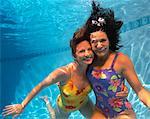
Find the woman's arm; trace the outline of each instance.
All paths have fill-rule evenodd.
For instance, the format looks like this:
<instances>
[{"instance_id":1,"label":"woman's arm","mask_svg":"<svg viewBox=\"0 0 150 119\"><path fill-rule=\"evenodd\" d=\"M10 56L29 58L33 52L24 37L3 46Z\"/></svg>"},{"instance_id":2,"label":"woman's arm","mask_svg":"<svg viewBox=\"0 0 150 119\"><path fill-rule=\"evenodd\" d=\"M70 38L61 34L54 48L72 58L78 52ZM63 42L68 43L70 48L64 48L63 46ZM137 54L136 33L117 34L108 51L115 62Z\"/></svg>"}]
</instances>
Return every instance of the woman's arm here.
<instances>
[{"instance_id":1,"label":"woman's arm","mask_svg":"<svg viewBox=\"0 0 150 119\"><path fill-rule=\"evenodd\" d=\"M122 64L123 68L122 66L122 72L124 76L127 80L130 85L136 93L141 101L147 106L150 107L150 91L146 90L142 85L137 76L136 72L135 72L133 64L129 57L125 55L122 55L122 60L123 66Z\"/></svg>"},{"instance_id":2,"label":"woman's arm","mask_svg":"<svg viewBox=\"0 0 150 119\"><path fill-rule=\"evenodd\" d=\"M56 116L55 111L52 107L49 100L48 101L48 96L42 96L40 97L45 103L47 108L51 119L56 119Z\"/></svg>"},{"instance_id":3,"label":"woman's arm","mask_svg":"<svg viewBox=\"0 0 150 119\"><path fill-rule=\"evenodd\" d=\"M69 75L65 67L64 68L60 68L56 70L47 76L45 79L32 89L32 90L23 101L21 104L19 104L9 105L5 107L2 114L4 115L2 116L15 115L13 116L18 116L23 110L32 99L44 88L50 85L54 84L58 82L65 82L67 79L68 81Z\"/></svg>"},{"instance_id":4,"label":"woman's arm","mask_svg":"<svg viewBox=\"0 0 150 119\"><path fill-rule=\"evenodd\" d=\"M33 97L36 97L34 96L38 94L36 93L38 93L44 88L50 85L54 84L58 82L63 82L67 80L68 78L68 74L65 70L65 69L60 68L56 70L50 74L40 83L34 88L32 90L21 104L23 107L24 108L30 101Z\"/></svg>"}]
</instances>

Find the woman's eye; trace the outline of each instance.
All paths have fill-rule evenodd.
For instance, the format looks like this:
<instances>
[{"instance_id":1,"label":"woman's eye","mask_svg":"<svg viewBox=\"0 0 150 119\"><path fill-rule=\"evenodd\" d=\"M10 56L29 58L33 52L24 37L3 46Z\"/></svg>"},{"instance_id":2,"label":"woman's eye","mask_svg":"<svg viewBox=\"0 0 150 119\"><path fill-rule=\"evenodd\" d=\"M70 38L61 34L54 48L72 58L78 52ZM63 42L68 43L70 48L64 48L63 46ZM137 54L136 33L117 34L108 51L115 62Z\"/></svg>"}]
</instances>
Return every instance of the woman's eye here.
<instances>
[{"instance_id":1,"label":"woman's eye","mask_svg":"<svg viewBox=\"0 0 150 119\"><path fill-rule=\"evenodd\" d=\"M92 40L91 43L96 43L97 41L96 40Z\"/></svg>"},{"instance_id":2,"label":"woman's eye","mask_svg":"<svg viewBox=\"0 0 150 119\"><path fill-rule=\"evenodd\" d=\"M107 40L105 39L101 39L101 42L105 42Z\"/></svg>"},{"instance_id":3,"label":"woman's eye","mask_svg":"<svg viewBox=\"0 0 150 119\"><path fill-rule=\"evenodd\" d=\"M86 50L90 51L93 49L89 48Z\"/></svg>"},{"instance_id":4,"label":"woman's eye","mask_svg":"<svg viewBox=\"0 0 150 119\"><path fill-rule=\"evenodd\" d=\"M80 50L79 53L81 53L85 52L85 50Z\"/></svg>"}]
</instances>

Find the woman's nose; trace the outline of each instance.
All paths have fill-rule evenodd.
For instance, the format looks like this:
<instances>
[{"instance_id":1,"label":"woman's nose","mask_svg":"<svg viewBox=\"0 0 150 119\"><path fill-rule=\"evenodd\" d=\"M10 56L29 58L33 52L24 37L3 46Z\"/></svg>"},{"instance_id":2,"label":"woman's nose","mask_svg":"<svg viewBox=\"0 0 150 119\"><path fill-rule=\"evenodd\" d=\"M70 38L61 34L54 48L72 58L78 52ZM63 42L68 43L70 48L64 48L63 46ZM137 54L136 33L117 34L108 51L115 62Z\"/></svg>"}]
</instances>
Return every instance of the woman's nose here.
<instances>
[{"instance_id":1,"label":"woman's nose","mask_svg":"<svg viewBox=\"0 0 150 119\"><path fill-rule=\"evenodd\" d=\"M86 49L85 56L87 56L91 53L87 50Z\"/></svg>"},{"instance_id":2,"label":"woman's nose","mask_svg":"<svg viewBox=\"0 0 150 119\"><path fill-rule=\"evenodd\" d=\"M102 47L102 43L100 42L98 42L96 46L98 47L96 48L101 48Z\"/></svg>"}]
</instances>

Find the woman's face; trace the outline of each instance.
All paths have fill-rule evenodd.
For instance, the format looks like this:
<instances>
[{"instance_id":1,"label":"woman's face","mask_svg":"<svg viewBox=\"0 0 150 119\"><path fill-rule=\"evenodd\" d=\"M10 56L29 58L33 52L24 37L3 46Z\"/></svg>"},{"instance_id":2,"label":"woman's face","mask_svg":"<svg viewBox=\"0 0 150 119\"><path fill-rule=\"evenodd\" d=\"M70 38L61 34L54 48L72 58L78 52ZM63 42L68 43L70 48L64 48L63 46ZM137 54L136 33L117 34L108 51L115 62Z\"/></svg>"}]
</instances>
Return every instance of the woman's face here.
<instances>
[{"instance_id":1,"label":"woman's face","mask_svg":"<svg viewBox=\"0 0 150 119\"><path fill-rule=\"evenodd\" d=\"M81 63L87 64L91 64L94 58L94 55L92 50L91 47L90 43L87 41L85 40L81 42L76 46L76 51L75 55L78 62Z\"/></svg>"},{"instance_id":2,"label":"woman's face","mask_svg":"<svg viewBox=\"0 0 150 119\"><path fill-rule=\"evenodd\" d=\"M92 48L92 49L98 57L102 57L109 53L109 41L107 36L105 32L101 31L98 31L91 33L90 38L91 40L90 41Z\"/></svg>"}]
</instances>

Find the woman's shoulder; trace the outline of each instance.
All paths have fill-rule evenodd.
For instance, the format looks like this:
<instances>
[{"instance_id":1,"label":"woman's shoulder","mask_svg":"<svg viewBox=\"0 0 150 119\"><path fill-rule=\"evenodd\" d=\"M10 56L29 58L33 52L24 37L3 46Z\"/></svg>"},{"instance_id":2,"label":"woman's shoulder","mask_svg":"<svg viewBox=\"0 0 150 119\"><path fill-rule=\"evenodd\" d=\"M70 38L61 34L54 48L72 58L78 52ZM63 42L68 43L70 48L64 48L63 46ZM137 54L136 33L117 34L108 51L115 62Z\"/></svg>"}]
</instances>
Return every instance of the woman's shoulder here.
<instances>
[{"instance_id":1,"label":"woman's shoulder","mask_svg":"<svg viewBox=\"0 0 150 119\"><path fill-rule=\"evenodd\" d=\"M62 84L64 85L70 78L72 70L71 69L71 68L73 64L72 62L68 64L60 67L56 69L56 70L51 73L52 75L62 78L60 79L64 79L59 82L59 85Z\"/></svg>"},{"instance_id":2,"label":"woman's shoulder","mask_svg":"<svg viewBox=\"0 0 150 119\"><path fill-rule=\"evenodd\" d=\"M128 55L121 52L118 52L118 57L123 60L130 59Z\"/></svg>"},{"instance_id":3,"label":"woman's shoulder","mask_svg":"<svg viewBox=\"0 0 150 119\"><path fill-rule=\"evenodd\" d=\"M118 52L118 59L120 63L125 64L131 61L129 56L128 55L121 52Z\"/></svg>"},{"instance_id":4,"label":"woman's shoulder","mask_svg":"<svg viewBox=\"0 0 150 119\"><path fill-rule=\"evenodd\" d=\"M70 63L65 65L58 68L57 67L57 71L61 72L67 75L71 75L70 74L73 70L74 66L74 62L72 62Z\"/></svg>"},{"instance_id":5,"label":"woman's shoulder","mask_svg":"<svg viewBox=\"0 0 150 119\"><path fill-rule=\"evenodd\" d=\"M60 68L65 70L68 71L72 70L72 69L74 66L75 65L74 62L72 62L64 66L60 67Z\"/></svg>"}]
</instances>

